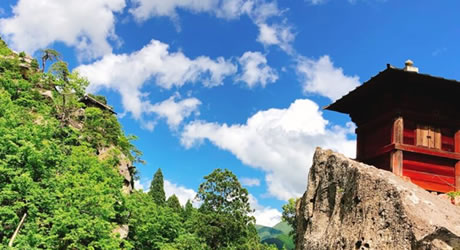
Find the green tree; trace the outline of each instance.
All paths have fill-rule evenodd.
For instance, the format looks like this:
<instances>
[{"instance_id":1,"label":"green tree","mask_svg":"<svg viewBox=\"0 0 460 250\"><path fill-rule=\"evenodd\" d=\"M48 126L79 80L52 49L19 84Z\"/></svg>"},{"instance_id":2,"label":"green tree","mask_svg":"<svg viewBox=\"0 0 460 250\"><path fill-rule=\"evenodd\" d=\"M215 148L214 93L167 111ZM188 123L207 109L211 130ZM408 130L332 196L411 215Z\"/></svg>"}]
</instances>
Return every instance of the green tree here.
<instances>
[{"instance_id":1,"label":"green tree","mask_svg":"<svg viewBox=\"0 0 460 250\"><path fill-rule=\"evenodd\" d=\"M282 206L282 211L283 209L282 216L282 220L288 223L292 228L292 229L289 233L290 236L293 237L295 243L297 237L296 233L297 229L296 212L296 203L298 202L299 198L295 199L296 198L289 198L288 203Z\"/></svg>"},{"instance_id":2,"label":"green tree","mask_svg":"<svg viewBox=\"0 0 460 250\"><path fill-rule=\"evenodd\" d=\"M178 213L180 213L182 211L182 207L179 201L179 200L175 194L173 194L167 199L166 203L167 207L171 208L174 211Z\"/></svg>"},{"instance_id":3,"label":"green tree","mask_svg":"<svg viewBox=\"0 0 460 250\"><path fill-rule=\"evenodd\" d=\"M190 218L195 209L196 208L193 208L192 202L189 200L187 200L186 205L185 203L183 214L184 220L186 220Z\"/></svg>"},{"instance_id":4,"label":"green tree","mask_svg":"<svg viewBox=\"0 0 460 250\"><path fill-rule=\"evenodd\" d=\"M257 234L252 233L255 231L254 225L255 219L249 214L254 211L250 208L248 191L242 187L237 178L231 171L227 170L216 169L209 175L204 177L205 182L200 185L197 195L197 199L203 203L199 209L200 215L196 222L198 226L196 229L198 235L206 240L207 245L213 249L218 249L247 243L251 235L257 238L257 243L259 240Z\"/></svg>"},{"instance_id":5,"label":"green tree","mask_svg":"<svg viewBox=\"0 0 460 250\"><path fill-rule=\"evenodd\" d=\"M44 72L46 63L48 61L59 60L60 58L60 53L53 49L48 48L46 49L42 49L40 50L41 54L42 66L42 72Z\"/></svg>"},{"instance_id":6,"label":"green tree","mask_svg":"<svg viewBox=\"0 0 460 250\"><path fill-rule=\"evenodd\" d=\"M65 76L58 74L54 75L31 71L27 78L21 72L18 58L2 57L0 61L0 249L6 249L9 242L23 215L28 214L13 244L14 249L111 249L130 248L130 242L116 238L112 231L119 225L128 223L128 213L126 198L122 193L123 178L119 175L117 155L109 155L103 159L96 153L94 146L84 141L83 131L63 124L56 114L55 102L62 102L60 92L71 93L65 104L83 105L79 100L87 81L76 74L64 72ZM114 151L130 148L129 140L120 129L114 130L94 130L97 139L106 141L113 136L118 138L119 145L113 144ZM53 98L43 96L35 86L49 80L51 86L60 86L53 94ZM178 216L167 210L167 222L182 219ZM173 242L179 233L181 228L166 231L173 233L169 242ZM94 121L81 120L83 126Z\"/></svg>"},{"instance_id":7,"label":"green tree","mask_svg":"<svg viewBox=\"0 0 460 250\"><path fill-rule=\"evenodd\" d=\"M180 216L167 207L159 206L153 200L150 195L136 190L128 199L128 208L130 212L129 223L129 233L128 238L133 244L135 249L161 249L164 244L173 243L179 236L183 232L182 223Z\"/></svg>"},{"instance_id":8,"label":"green tree","mask_svg":"<svg viewBox=\"0 0 460 250\"><path fill-rule=\"evenodd\" d=\"M153 199L156 204L162 206L165 204L166 196L165 197L164 184L163 175L161 169L159 168L154 175L150 187L149 194Z\"/></svg>"}]
</instances>

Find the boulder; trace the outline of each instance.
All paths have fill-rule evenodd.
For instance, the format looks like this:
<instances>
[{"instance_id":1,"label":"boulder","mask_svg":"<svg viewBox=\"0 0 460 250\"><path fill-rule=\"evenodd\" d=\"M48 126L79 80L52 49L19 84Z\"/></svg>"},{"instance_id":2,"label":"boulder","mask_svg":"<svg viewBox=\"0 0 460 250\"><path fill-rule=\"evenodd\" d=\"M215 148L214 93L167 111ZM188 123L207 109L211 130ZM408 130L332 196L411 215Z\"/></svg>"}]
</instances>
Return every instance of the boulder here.
<instances>
[{"instance_id":1,"label":"boulder","mask_svg":"<svg viewBox=\"0 0 460 250\"><path fill-rule=\"evenodd\" d=\"M396 176L392 173L347 158L340 154L318 148L315 153L312 166L309 173L307 190L297 205L297 236L296 249L460 249L460 207L453 205L448 201L430 193L419 187Z\"/></svg>"}]
</instances>

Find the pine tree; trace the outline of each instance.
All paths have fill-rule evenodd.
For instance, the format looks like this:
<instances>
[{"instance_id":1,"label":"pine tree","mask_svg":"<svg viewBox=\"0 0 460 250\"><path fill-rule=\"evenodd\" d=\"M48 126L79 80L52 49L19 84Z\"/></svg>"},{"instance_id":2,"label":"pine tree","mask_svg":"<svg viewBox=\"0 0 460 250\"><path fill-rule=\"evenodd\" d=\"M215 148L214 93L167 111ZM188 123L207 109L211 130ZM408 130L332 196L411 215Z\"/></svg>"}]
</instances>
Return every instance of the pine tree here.
<instances>
[{"instance_id":1,"label":"pine tree","mask_svg":"<svg viewBox=\"0 0 460 250\"><path fill-rule=\"evenodd\" d=\"M153 179L150 186L149 194L153 199L156 204L162 206L165 204L166 198L165 194L164 187L163 175L161 169L158 169L154 175Z\"/></svg>"},{"instance_id":2,"label":"pine tree","mask_svg":"<svg viewBox=\"0 0 460 250\"><path fill-rule=\"evenodd\" d=\"M187 200L187 202L184 207L183 215L184 219L189 219L192 214L194 209L191 201L189 200Z\"/></svg>"},{"instance_id":3,"label":"pine tree","mask_svg":"<svg viewBox=\"0 0 460 250\"><path fill-rule=\"evenodd\" d=\"M182 211L182 207L179 201L179 200L175 194L173 194L167 199L166 204L166 205L174 211L179 213L180 212Z\"/></svg>"}]
</instances>

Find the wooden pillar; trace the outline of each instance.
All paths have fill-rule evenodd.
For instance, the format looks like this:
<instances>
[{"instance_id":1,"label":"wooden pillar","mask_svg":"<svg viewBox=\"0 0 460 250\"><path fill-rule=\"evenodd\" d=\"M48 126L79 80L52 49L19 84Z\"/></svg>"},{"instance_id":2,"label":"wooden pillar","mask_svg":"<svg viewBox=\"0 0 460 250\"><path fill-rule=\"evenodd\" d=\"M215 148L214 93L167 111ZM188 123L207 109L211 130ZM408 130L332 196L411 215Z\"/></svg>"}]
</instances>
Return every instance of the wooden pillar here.
<instances>
[{"instance_id":1,"label":"wooden pillar","mask_svg":"<svg viewBox=\"0 0 460 250\"><path fill-rule=\"evenodd\" d=\"M460 191L460 161L456 163L455 168L455 181L456 191Z\"/></svg>"},{"instance_id":2,"label":"wooden pillar","mask_svg":"<svg viewBox=\"0 0 460 250\"><path fill-rule=\"evenodd\" d=\"M455 181L456 191L460 191L460 161L458 161L455 166ZM460 130L459 130L455 133L454 144L455 152L458 153L460 152Z\"/></svg>"},{"instance_id":3,"label":"wooden pillar","mask_svg":"<svg viewBox=\"0 0 460 250\"><path fill-rule=\"evenodd\" d=\"M403 132L404 134L403 118L401 117L399 117L394 120L393 125L392 135L391 142L393 143L397 143L402 144L403 142Z\"/></svg>"},{"instance_id":4,"label":"wooden pillar","mask_svg":"<svg viewBox=\"0 0 460 250\"><path fill-rule=\"evenodd\" d=\"M401 150L398 150L391 152L390 159L390 164L391 170L395 175L399 176L403 176L403 153Z\"/></svg>"},{"instance_id":5,"label":"wooden pillar","mask_svg":"<svg viewBox=\"0 0 460 250\"><path fill-rule=\"evenodd\" d=\"M403 153L401 150L397 150L390 153L390 166L391 170L395 175L399 176L403 176ZM391 138L391 142L395 144L402 144L403 142L403 117L399 117L394 120L393 125Z\"/></svg>"},{"instance_id":6,"label":"wooden pillar","mask_svg":"<svg viewBox=\"0 0 460 250\"><path fill-rule=\"evenodd\" d=\"M455 152L458 152L456 153L460 152L460 130L459 130L455 133L454 138L454 146Z\"/></svg>"}]
</instances>

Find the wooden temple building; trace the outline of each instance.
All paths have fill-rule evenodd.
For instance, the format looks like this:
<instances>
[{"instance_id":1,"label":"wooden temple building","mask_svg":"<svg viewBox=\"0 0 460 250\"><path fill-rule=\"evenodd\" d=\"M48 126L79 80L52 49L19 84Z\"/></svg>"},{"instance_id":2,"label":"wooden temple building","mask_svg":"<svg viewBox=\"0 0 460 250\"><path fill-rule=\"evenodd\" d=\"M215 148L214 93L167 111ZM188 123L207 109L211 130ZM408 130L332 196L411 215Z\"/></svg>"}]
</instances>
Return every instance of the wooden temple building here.
<instances>
[{"instance_id":1,"label":"wooden temple building","mask_svg":"<svg viewBox=\"0 0 460 250\"><path fill-rule=\"evenodd\" d=\"M405 178L427 190L439 192L460 191L460 82L418 73L418 70L409 59L402 70L388 64L386 69L324 109L349 114L352 120L357 126L357 160L392 172L397 175Z\"/></svg>"}]
</instances>

